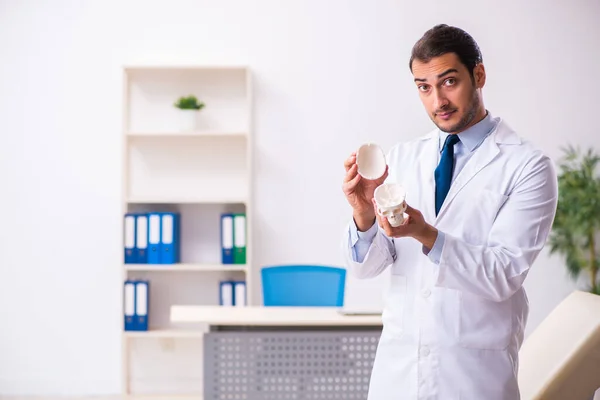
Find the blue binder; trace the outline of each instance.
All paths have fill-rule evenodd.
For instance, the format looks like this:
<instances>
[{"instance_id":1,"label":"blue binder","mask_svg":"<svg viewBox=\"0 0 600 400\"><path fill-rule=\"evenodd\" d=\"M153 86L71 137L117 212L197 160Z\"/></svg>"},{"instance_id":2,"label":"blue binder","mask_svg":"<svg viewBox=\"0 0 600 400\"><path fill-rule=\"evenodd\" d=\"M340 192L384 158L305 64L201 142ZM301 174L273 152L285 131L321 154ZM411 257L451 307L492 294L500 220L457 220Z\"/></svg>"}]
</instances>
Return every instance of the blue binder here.
<instances>
[{"instance_id":1,"label":"blue binder","mask_svg":"<svg viewBox=\"0 0 600 400\"><path fill-rule=\"evenodd\" d=\"M140 214L136 214L136 235L135 251L134 249L136 263L141 264L147 263L148 257L148 217L146 213L142 213Z\"/></svg>"},{"instance_id":2,"label":"blue binder","mask_svg":"<svg viewBox=\"0 0 600 400\"><path fill-rule=\"evenodd\" d=\"M221 281L219 291L219 304L222 306L234 306L234 283L231 281Z\"/></svg>"},{"instance_id":3,"label":"blue binder","mask_svg":"<svg viewBox=\"0 0 600 400\"><path fill-rule=\"evenodd\" d=\"M132 213L126 213L124 217L124 231L123 235L124 243L124 262L127 264L132 264L137 262L136 237L136 223L137 221L136 214Z\"/></svg>"},{"instance_id":4,"label":"blue binder","mask_svg":"<svg viewBox=\"0 0 600 400\"><path fill-rule=\"evenodd\" d=\"M246 281L233 281L233 304L238 307L242 307L247 305L247 300Z\"/></svg>"},{"instance_id":5,"label":"blue binder","mask_svg":"<svg viewBox=\"0 0 600 400\"><path fill-rule=\"evenodd\" d=\"M152 212L154 213L148 213L148 255L147 262L150 264L161 264L161 252L162 254L161 245L161 213Z\"/></svg>"},{"instance_id":6,"label":"blue binder","mask_svg":"<svg viewBox=\"0 0 600 400\"><path fill-rule=\"evenodd\" d=\"M178 213L171 213L163 212L161 215L160 231L161 229L159 252L160 250L160 264L174 264L179 262L180 258L180 217Z\"/></svg>"},{"instance_id":7,"label":"blue binder","mask_svg":"<svg viewBox=\"0 0 600 400\"><path fill-rule=\"evenodd\" d=\"M148 331L149 300L149 281L145 280L135 280L135 317L134 330L139 331Z\"/></svg>"},{"instance_id":8,"label":"blue binder","mask_svg":"<svg viewBox=\"0 0 600 400\"><path fill-rule=\"evenodd\" d=\"M149 324L149 280L137 280L127 279L124 284L124 294L123 298L124 306L124 329L127 331L147 331Z\"/></svg>"},{"instance_id":9,"label":"blue binder","mask_svg":"<svg viewBox=\"0 0 600 400\"><path fill-rule=\"evenodd\" d=\"M124 314L124 330L129 331L135 330L135 282L130 280L126 280L124 284L123 304Z\"/></svg>"},{"instance_id":10,"label":"blue binder","mask_svg":"<svg viewBox=\"0 0 600 400\"><path fill-rule=\"evenodd\" d=\"M233 224L234 214L221 214L221 230L220 228L221 235L222 263L223 264L234 264L234 249Z\"/></svg>"}]
</instances>

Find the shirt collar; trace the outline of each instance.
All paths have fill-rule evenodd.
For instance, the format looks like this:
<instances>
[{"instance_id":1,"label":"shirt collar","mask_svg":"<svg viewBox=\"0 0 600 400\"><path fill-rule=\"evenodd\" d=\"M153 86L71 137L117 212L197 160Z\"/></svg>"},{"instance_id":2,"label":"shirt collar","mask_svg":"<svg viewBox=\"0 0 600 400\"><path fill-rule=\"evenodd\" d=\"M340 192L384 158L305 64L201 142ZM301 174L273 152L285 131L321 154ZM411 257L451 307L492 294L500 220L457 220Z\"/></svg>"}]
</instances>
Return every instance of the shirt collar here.
<instances>
[{"instance_id":1,"label":"shirt collar","mask_svg":"<svg viewBox=\"0 0 600 400\"><path fill-rule=\"evenodd\" d=\"M458 136L462 144L471 152L475 150L483 141L495 126L495 121L490 113L486 111L486 116L476 124L464 131L459 133ZM439 150L442 151L444 143L448 135L449 134L440 130L439 143Z\"/></svg>"}]
</instances>

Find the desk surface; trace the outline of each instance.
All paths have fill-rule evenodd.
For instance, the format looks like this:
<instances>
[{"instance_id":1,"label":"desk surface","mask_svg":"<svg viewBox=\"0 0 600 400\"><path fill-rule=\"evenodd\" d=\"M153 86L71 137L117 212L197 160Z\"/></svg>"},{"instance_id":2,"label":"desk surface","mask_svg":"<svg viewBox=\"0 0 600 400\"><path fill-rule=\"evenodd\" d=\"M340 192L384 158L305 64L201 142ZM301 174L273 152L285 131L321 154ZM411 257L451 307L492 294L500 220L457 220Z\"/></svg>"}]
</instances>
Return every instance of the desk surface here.
<instances>
[{"instance_id":1,"label":"desk surface","mask_svg":"<svg viewBox=\"0 0 600 400\"><path fill-rule=\"evenodd\" d=\"M176 305L171 307L171 321L177 323L185 322L204 323L215 326L378 326L382 325L381 315L342 315L338 308L322 307L240 307L205 306Z\"/></svg>"}]
</instances>

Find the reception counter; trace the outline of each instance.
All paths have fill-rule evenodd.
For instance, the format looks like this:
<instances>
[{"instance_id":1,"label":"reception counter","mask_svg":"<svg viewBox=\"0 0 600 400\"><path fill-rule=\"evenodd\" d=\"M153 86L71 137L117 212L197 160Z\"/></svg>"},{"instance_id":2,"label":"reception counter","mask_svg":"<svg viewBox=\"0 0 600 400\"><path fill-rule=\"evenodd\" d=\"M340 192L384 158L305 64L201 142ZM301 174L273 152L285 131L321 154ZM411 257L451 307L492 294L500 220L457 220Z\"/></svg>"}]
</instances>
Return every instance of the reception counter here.
<instances>
[{"instance_id":1,"label":"reception counter","mask_svg":"<svg viewBox=\"0 0 600 400\"><path fill-rule=\"evenodd\" d=\"M171 307L171 321L175 323L207 323L210 329L204 336L204 400L223 399L267 400L300 399L325 399L364 400L367 396L370 374L382 326L381 315L344 315L338 308L318 307L232 307L179 305Z\"/></svg>"}]
</instances>

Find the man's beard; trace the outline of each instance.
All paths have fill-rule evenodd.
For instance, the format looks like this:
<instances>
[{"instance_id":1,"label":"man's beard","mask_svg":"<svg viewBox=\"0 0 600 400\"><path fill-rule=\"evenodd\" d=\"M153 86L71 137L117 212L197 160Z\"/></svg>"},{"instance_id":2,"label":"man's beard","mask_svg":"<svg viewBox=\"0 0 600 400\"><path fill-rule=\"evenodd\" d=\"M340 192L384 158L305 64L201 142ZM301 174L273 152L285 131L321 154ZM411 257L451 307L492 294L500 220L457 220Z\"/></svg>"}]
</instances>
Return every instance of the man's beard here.
<instances>
[{"instance_id":1,"label":"man's beard","mask_svg":"<svg viewBox=\"0 0 600 400\"><path fill-rule=\"evenodd\" d=\"M477 90L473 90L471 98L466 112L460 120L454 125L448 128L443 128L437 124L435 125L442 131L448 133L456 132L461 131L472 122L476 115L478 110L479 102L479 95Z\"/></svg>"}]
</instances>

